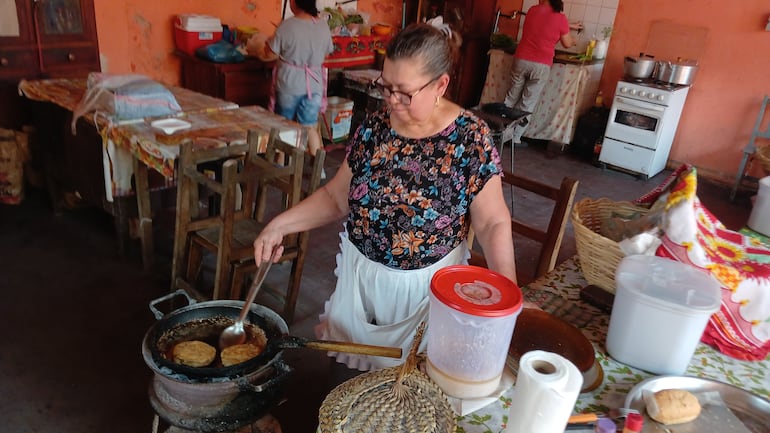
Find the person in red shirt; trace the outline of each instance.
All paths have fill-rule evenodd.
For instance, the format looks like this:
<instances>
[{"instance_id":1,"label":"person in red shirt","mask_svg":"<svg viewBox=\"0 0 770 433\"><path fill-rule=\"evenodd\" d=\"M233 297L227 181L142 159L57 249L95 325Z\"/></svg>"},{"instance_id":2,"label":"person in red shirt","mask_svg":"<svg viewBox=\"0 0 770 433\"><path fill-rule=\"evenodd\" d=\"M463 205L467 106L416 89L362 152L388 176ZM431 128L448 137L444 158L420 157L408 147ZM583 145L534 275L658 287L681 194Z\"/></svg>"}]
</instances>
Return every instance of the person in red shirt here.
<instances>
[{"instance_id":1,"label":"person in red shirt","mask_svg":"<svg viewBox=\"0 0 770 433\"><path fill-rule=\"evenodd\" d=\"M559 41L565 49L575 45L575 40L570 33L570 29L577 30L583 28L581 23L570 24L563 12L563 0L539 0L539 4L532 7L527 11L521 39L514 55L514 64L511 76L511 86L504 101L506 106L531 113L536 107L545 84L548 78L553 60L556 45ZM513 139L514 146L522 146L521 139L529 120L525 119L515 127Z\"/></svg>"}]
</instances>

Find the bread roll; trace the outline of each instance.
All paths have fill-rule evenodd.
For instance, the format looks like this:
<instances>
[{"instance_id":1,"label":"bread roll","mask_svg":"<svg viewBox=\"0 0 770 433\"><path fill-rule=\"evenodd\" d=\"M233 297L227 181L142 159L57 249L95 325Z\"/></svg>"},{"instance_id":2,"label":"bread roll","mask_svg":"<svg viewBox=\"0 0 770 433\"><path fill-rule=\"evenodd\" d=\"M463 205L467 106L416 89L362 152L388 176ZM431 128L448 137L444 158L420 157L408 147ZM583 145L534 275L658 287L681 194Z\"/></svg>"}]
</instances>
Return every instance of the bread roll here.
<instances>
[{"instance_id":1,"label":"bread roll","mask_svg":"<svg viewBox=\"0 0 770 433\"><path fill-rule=\"evenodd\" d=\"M228 347L223 350L220 355L223 366L227 367L244 362L257 356L262 352L263 348L253 344L241 344Z\"/></svg>"},{"instance_id":2,"label":"bread roll","mask_svg":"<svg viewBox=\"0 0 770 433\"><path fill-rule=\"evenodd\" d=\"M210 345L202 341L196 340L191 340L178 343L174 347L172 353L174 362L192 367L204 367L212 363L216 356L216 349Z\"/></svg>"},{"instance_id":3,"label":"bread roll","mask_svg":"<svg viewBox=\"0 0 770 433\"><path fill-rule=\"evenodd\" d=\"M698 417L701 411L701 407L697 398L691 393L687 391L679 389L666 389L654 393L645 395L645 402L648 415L653 419L665 425L686 423L692 421Z\"/></svg>"}]
</instances>

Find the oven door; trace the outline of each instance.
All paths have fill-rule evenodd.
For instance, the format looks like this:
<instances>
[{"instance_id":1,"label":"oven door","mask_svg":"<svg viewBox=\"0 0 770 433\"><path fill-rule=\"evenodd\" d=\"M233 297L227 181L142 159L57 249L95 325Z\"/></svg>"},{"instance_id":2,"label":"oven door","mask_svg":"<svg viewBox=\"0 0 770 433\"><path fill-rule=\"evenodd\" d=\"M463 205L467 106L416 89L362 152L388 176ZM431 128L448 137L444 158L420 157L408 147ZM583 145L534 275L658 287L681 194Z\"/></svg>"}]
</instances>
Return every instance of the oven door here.
<instances>
[{"instance_id":1,"label":"oven door","mask_svg":"<svg viewBox=\"0 0 770 433\"><path fill-rule=\"evenodd\" d=\"M621 96L615 96L604 136L620 141L629 143L651 149L655 149L659 140L663 124L663 117L667 107Z\"/></svg>"}]
</instances>

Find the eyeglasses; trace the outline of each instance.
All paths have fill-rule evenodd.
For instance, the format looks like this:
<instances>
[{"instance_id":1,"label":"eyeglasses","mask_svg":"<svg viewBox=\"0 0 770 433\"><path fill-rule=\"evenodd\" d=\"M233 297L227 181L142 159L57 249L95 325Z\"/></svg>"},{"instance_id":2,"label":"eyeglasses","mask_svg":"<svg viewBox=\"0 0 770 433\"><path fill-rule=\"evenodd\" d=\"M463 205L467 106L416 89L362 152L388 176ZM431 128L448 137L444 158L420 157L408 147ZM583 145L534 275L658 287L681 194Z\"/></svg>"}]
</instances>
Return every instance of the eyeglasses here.
<instances>
[{"instance_id":1,"label":"eyeglasses","mask_svg":"<svg viewBox=\"0 0 770 433\"><path fill-rule=\"evenodd\" d=\"M382 76L373 81L369 84L369 88L375 90L379 91L384 98L389 98L394 94L398 103L405 105L410 105L413 97L420 93L423 90L438 79L440 75L431 80L415 91L410 93L407 93L392 89L392 86L385 86L382 82Z\"/></svg>"}]
</instances>

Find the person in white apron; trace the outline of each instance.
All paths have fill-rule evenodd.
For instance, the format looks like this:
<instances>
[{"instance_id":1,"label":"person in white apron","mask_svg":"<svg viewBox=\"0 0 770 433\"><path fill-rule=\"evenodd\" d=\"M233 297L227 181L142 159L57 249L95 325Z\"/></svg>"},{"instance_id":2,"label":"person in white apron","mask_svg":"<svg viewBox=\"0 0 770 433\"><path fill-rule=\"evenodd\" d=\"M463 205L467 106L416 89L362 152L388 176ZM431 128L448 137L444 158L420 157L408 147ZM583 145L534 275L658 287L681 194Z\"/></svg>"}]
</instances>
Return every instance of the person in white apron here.
<instances>
[{"instance_id":1,"label":"person in white apron","mask_svg":"<svg viewBox=\"0 0 770 433\"><path fill-rule=\"evenodd\" d=\"M277 29L275 35L267 41L267 48L279 58L274 72L269 109L289 119L309 127L308 150L313 155L322 145L322 140L317 130L318 114L325 110L327 81L327 71L323 64L325 57L333 51L333 44L328 24L323 20L318 19L318 12L314 0L290 0L290 6L294 16L283 21Z\"/></svg>"},{"instance_id":2,"label":"person in white apron","mask_svg":"<svg viewBox=\"0 0 770 433\"><path fill-rule=\"evenodd\" d=\"M367 116L357 129L348 145L345 158L335 176L304 201L274 218L254 242L256 262L268 260L285 235L310 229L346 218L335 272L338 278L336 289L325 305L316 333L319 338L402 348L405 359L419 323L427 319L429 285L434 272L442 267L467 262L468 250L465 240L471 225L485 254L490 269L516 281L510 214L503 197L500 160L487 125L470 112L443 98L449 84L452 50L445 34L428 24L414 24L401 31L389 44L381 76L371 84L384 95L387 106ZM400 364L404 360L330 352L339 362L358 370L376 369Z\"/></svg>"}]
</instances>

